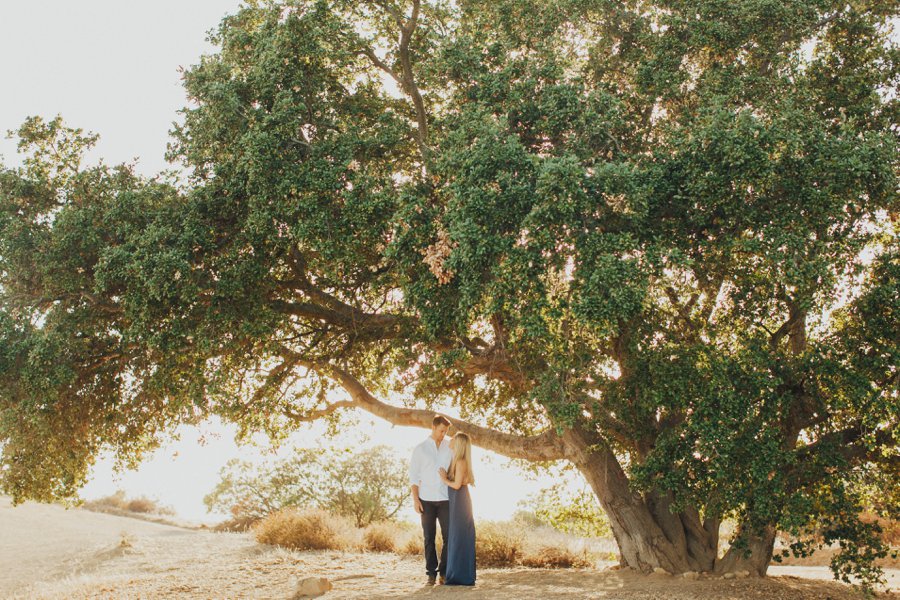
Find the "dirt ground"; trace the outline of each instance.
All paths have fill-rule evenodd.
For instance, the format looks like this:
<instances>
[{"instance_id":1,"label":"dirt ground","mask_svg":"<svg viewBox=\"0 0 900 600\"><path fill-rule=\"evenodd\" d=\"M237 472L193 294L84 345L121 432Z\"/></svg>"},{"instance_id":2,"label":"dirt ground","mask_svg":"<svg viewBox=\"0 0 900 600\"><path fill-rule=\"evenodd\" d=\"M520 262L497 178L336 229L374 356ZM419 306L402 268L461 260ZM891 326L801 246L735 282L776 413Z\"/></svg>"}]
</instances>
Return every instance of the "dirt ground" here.
<instances>
[{"instance_id":1,"label":"dirt ground","mask_svg":"<svg viewBox=\"0 0 900 600\"><path fill-rule=\"evenodd\" d=\"M164 598L295 598L298 582L307 577L327 577L334 588L322 596L323 600L408 598L517 600L531 598L592 598L634 600L664 599L681 600L731 599L851 600L864 597L855 588L834 581L827 567L772 566L768 578L687 580L663 575L646 576L626 570L611 570L603 563L593 569L565 570L521 569L479 569L475 587L425 586L423 560L383 553L299 552L257 544L249 534L223 533L175 527L112 515L32 503L13 508L6 498L0 498L0 598L68 599L73 598L147 599ZM877 594L880 599L900 600L900 570L889 570L889 590Z\"/></svg>"}]
</instances>

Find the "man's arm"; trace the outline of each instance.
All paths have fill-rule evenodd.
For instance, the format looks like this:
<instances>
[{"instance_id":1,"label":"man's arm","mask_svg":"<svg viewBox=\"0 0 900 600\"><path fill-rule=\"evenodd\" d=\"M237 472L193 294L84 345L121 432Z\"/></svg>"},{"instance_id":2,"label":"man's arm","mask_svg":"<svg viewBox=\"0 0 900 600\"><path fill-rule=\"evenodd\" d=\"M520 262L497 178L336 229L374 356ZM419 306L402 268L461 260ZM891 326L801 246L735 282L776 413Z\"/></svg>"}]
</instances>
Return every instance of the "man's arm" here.
<instances>
[{"instance_id":1,"label":"man's arm","mask_svg":"<svg viewBox=\"0 0 900 600\"><path fill-rule=\"evenodd\" d=\"M424 511L419 495L420 471L421 471L420 464L421 460L418 452L414 449L409 468L409 479L411 487L411 494L415 511L420 514Z\"/></svg>"},{"instance_id":2,"label":"man's arm","mask_svg":"<svg viewBox=\"0 0 900 600\"><path fill-rule=\"evenodd\" d=\"M423 507L421 501L419 497L419 486L414 483L411 487L411 494L413 501L415 511L420 514L423 513Z\"/></svg>"}]
</instances>

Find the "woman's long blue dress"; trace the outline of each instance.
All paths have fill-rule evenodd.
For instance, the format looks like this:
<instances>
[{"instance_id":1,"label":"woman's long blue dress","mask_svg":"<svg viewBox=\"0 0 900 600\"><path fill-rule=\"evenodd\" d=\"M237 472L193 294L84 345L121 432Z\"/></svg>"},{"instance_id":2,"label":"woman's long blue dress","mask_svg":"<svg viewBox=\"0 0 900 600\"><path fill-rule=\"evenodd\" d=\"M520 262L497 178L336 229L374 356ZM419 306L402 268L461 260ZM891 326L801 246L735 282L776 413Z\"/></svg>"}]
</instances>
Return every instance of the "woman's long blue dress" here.
<instances>
[{"instance_id":1,"label":"woman's long blue dress","mask_svg":"<svg viewBox=\"0 0 900 600\"><path fill-rule=\"evenodd\" d=\"M475 530L471 499L467 484L456 490L449 486L449 529L447 543L448 549L445 585L474 585L476 576L475 543Z\"/></svg>"}]
</instances>

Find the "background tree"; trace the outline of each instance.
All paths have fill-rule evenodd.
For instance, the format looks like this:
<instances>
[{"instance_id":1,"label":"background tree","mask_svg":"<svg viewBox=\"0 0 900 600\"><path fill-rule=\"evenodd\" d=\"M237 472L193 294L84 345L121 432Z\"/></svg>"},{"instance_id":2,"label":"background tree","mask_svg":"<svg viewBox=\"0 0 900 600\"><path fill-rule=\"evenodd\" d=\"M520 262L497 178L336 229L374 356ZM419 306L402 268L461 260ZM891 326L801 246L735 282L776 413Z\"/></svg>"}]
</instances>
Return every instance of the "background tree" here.
<instances>
[{"instance_id":1,"label":"background tree","mask_svg":"<svg viewBox=\"0 0 900 600\"><path fill-rule=\"evenodd\" d=\"M273 512L290 507L304 508L315 507L354 519L357 527L365 527L371 523L393 519L408 499L408 480L406 466L388 447L382 445L356 452L332 448L328 450L304 448L299 449L289 458L261 467L245 461L231 460L222 470L220 483L203 499L207 509L232 513L234 523L248 525Z\"/></svg>"},{"instance_id":2,"label":"background tree","mask_svg":"<svg viewBox=\"0 0 900 600\"><path fill-rule=\"evenodd\" d=\"M585 489L575 492L567 491L564 485L555 485L544 489L518 504L525 509L518 513L520 518L533 520L540 524L547 525L562 532L580 536L602 538L611 535L608 520L597 501L596 495Z\"/></svg>"},{"instance_id":3,"label":"background tree","mask_svg":"<svg viewBox=\"0 0 900 600\"><path fill-rule=\"evenodd\" d=\"M126 167L81 169L77 160L92 137L32 118L19 131L26 166L0 173L0 430L3 488L17 500L74 495L99 449L111 446L125 463L134 463L174 425L214 415L278 438L306 421L325 417L337 426L343 409L359 408L399 425L429 426L432 407L452 403L463 417L453 423L485 448L525 461L569 461L583 474L607 515L624 564L640 569L766 572L778 528L800 534L815 524L843 544L842 560L872 583L871 560L885 552L873 526L857 519L862 499L853 472L875 471L897 486L898 350L897 46L889 37L897 3L878 0L850 4L817 0L607 2L603 0L467 2L302 0L252 3L224 19L212 39L220 48L183 74L191 101L174 133L169 155L190 170L189 186L137 178ZM739 523L727 554L717 557L720 522L729 516Z\"/></svg>"}]
</instances>

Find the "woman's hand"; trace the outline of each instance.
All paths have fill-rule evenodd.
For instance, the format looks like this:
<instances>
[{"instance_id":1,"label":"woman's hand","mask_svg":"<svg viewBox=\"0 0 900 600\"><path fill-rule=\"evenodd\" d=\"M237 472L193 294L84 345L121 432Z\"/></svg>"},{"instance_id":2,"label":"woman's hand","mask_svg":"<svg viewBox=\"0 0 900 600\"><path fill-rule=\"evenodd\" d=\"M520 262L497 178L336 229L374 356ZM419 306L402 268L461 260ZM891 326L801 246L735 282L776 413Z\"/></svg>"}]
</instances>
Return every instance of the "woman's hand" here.
<instances>
[{"instance_id":1,"label":"woman's hand","mask_svg":"<svg viewBox=\"0 0 900 600\"><path fill-rule=\"evenodd\" d=\"M440 469L439 467L439 474L441 477L442 478L446 478L447 476L447 472L445 468L441 467Z\"/></svg>"}]
</instances>

